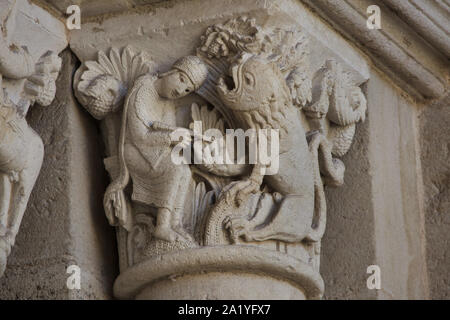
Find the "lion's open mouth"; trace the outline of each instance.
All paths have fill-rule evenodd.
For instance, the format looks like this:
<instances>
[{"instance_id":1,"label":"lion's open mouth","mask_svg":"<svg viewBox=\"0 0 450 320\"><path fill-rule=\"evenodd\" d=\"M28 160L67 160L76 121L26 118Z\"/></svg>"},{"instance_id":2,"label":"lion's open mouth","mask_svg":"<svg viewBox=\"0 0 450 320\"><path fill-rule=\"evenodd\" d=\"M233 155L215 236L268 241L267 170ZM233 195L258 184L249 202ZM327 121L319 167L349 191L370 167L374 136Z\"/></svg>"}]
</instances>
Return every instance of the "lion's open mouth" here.
<instances>
[{"instance_id":1,"label":"lion's open mouth","mask_svg":"<svg viewBox=\"0 0 450 320\"><path fill-rule=\"evenodd\" d=\"M216 87L219 92L219 94L223 97L227 99L232 99L234 100L239 93L241 88L239 84L240 84L239 77L240 67L239 65L235 65L231 67L231 72L232 76L221 76Z\"/></svg>"},{"instance_id":2,"label":"lion's open mouth","mask_svg":"<svg viewBox=\"0 0 450 320\"><path fill-rule=\"evenodd\" d=\"M217 86L216 86L222 95L226 96L228 95L235 89L234 82L231 77L225 76L221 76L219 79Z\"/></svg>"}]
</instances>

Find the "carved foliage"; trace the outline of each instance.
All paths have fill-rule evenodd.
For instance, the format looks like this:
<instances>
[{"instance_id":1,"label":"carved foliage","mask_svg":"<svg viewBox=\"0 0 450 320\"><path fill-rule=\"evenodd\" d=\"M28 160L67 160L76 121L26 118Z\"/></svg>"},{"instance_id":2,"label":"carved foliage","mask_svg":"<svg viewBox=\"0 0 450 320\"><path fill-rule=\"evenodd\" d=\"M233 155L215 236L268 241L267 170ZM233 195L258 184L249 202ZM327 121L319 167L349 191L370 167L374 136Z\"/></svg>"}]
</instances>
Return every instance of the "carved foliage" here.
<instances>
[{"instance_id":1,"label":"carved foliage","mask_svg":"<svg viewBox=\"0 0 450 320\"><path fill-rule=\"evenodd\" d=\"M87 61L79 71L81 75L76 86L75 94L83 106L97 119L102 119L107 115L118 110L122 106L124 98L128 90L139 76L149 73L154 65L144 53L135 53L131 47L126 47L121 51L116 48L112 48L107 56L102 50L98 54L98 61Z\"/></svg>"}]
</instances>

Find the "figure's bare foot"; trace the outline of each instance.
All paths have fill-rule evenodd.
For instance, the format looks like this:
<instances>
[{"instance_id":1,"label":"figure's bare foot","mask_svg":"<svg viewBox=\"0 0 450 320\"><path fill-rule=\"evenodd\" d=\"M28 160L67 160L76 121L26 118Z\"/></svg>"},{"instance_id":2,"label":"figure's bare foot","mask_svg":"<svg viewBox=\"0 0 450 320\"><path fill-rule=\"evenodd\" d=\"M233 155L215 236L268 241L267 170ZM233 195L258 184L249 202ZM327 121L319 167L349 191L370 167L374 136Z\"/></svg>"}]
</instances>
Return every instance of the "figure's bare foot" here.
<instances>
[{"instance_id":1,"label":"figure's bare foot","mask_svg":"<svg viewBox=\"0 0 450 320\"><path fill-rule=\"evenodd\" d=\"M180 225L178 225L173 228L176 233L184 240L191 242L194 242L194 240L192 236Z\"/></svg>"},{"instance_id":2,"label":"figure's bare foot","mask_svg":"<svg viewBox=\"0 0 450 320\"><path fill-rule=\"evenodd\" d=\"M180 235L169 227L161 226L157 226L154 231L153 236L158 239L169 242L173 242L180 238Z\"/></svg>"}]
</instances>

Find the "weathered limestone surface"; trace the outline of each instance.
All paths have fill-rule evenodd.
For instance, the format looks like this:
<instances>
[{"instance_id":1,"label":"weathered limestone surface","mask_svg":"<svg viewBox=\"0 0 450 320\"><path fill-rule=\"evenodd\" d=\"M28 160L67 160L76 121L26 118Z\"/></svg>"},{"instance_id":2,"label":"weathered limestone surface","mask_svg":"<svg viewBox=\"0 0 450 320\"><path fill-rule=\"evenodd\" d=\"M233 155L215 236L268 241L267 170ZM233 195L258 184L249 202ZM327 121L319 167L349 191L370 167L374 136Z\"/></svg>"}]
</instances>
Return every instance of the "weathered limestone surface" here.
<instances>
[{"instance_id":1,"label":"weathered limestone surface","mask_svg":"<svg viewBox=\"0 0 450 320\"><path fill-rule=\"evenodd\" d=\"M13 4L16 3L17 11L17 15L15 23L16 28L9 30L8 37L14 39L14 43L19 46L26 46L34 60L37 61L47 50L62 51L67 45L67 32L63 22L57 19L49 12L30 1L16 0L5 0L0 3L0 17L3 21L8 15Z\"/></svg>"},{"instance_id":2,"label":"weathered limestone surface","mask_svg":"<svg viewBox=\"0 0 450 320\"><path fill-rule=\"evenodd\" d=\"M450 263L450 241L449 237L450 223L450 129L450 97L440 103L422 108L420 116L420 122L421 164L423 172L424 190L425 225L427 254L427 268L429 280L430 298L435 299L450 299L450 280L448 274Z\"/></svg>"},{"instance_id":3,"label":"weathered limestone surface","mask_svg":"<svg viewBox=\"0 0 450 320\"><path fill-rule=\"evenodd\" d=\"M450 44L448 41L448 33L449 19L448 4L443 1L430 1L412 0L408 1L394 0L386 0L385 3L395 11L406 23L415 28L420 35L428 42L437 48L449 58L450 52Z\"/></svg>"},{"instance_id":4,"label":"weathered limestone surface","mask_svg":"<svg viewBox=\"0 0 450 320\"><path fill-rule=\"evenodd\" d=\"M369 0L301 0L313 8L334 27L369 56L373 62L385 73L395 80L398 85L419 100L428 99L441 99L448 91L448 63L447 59L449 55L448 46L442 46L443 41L448 44L448 35L450 11L448 4L441 2L437 4L432 1L400 0L377 1ZM374 32L366 27L367 16L367 8L371 5L376 5L380 7L381 13L382 29ZM436 43L436 38L442 39Z\"/></svg>"},{"instance_id":5,"label":"weathered limestone surface","mask_svg":"<svg viewBox=\"0 0 450 320\"><path fill-rule=\"evenodd\" d=\"M341 188L328 191L329 208L333 213L329 219L329 228L324 238L323 245L322 272L326 282L335 284L326 293L326 298L341 299L377 298L382 299L423 299L428 297L427 257L425 253L425 233L421 170L418 119L420 107L397 88L374 68L370 80L365 87L368 99L368 121L363 125L358 127L358 133L351 151L344 158L344 162L356 170L347 173L345 185ZM368 290L363 280L367 278L366 267L372 264L379 265L381 270L382 288L379 292ZM435 238L445 242L441 234ZM428 247L428 254L433 254L434 250ZM441 266L446 264L441 261Z\"/></svg>"},{"instance_id":6,"label":"weathered limestone surface","mask_svg":"<svg viewBox=\"0 0 450 320\"><path fill-rule=\"evenodd\" d=\"M346 172L345 183L340 189L327 189L327 199L328 209L331 214L328 217L328 227L322 243L322 257L321 272L327 285L324 298L329 299L376 299L376 291L367 290L366 282L367 276L366 270L369 265L375 264L376 260L375 254L374 205L372 199L372 176L370 168L371 164L368 148L370 137L369 127L372 120L369 116L365 123L358 126L354 143L348 154L343 157L343 161L353 169ZM364 86L364 91L367 92L367 86Z\"/></svg>"},{"instance_id":7,"label":"weathered limestone surface","mask_svg":"<svg viewBox=\"0 0 450 320\"><path fill-rule=\"evenodd\" d=\"M113 234L104 219L100 196L105 186L105 177L100 157L101 151L100 140L95 139L98 134L96 125L74 100L71 89L72 77L77 61L68 50L62 54L63 64L61 73L57 81L57 94L53 103L47 107L35 106L28 116L29 123L43 139L45 150L44 164L36 185L31 197L16 244L11 253L7 270L4 277L0 279L0 299L104 299L112 297L112 282L117 271L117 265ZM65 270L71 265L78 265L81 269L81 290L69 290L66 285L68 275Z\"/></svg>"},{"instance_id":8,"label":"weathered limestone surface","mask_svg":"<svg viewBox=\"0 0 450 320\"><path fill-rule=\"evenodd\" d=\"M405 97L386 79L374 72L368 85L368 90L369 103L372 107L369 117L371 119L369 127L370 132L369 153L371 165L370 170L372 177L372 198L374 210L374 233L376 264L380 266L382 274L382 289L378 293L380 299L422 299L427 297L426 259L424 249L424 217L422 205L421 180L421 173L418 161L420 150L418 146L417 106Z\"/></svg>"}]
</instances>

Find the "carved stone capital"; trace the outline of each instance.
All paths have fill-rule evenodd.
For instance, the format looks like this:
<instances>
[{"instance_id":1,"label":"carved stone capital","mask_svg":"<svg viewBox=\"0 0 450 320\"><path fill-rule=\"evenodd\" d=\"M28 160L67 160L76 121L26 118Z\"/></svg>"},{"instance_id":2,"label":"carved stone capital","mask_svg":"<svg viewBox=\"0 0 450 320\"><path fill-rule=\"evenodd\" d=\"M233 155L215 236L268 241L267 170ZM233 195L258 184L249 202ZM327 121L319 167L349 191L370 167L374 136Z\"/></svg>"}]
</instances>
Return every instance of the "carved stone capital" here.
<instances>
[{"instance_id":1,"label":"carved stone capital","mask_svg":"<svg viewBox=\"0 0 450 320\"><path fill-rule=\"evenodd\" d=\"M247 1L245 9L228 7L219 18L216 11L200 10L202 18L184 17L177 4L170 8L159 8L155 17L177 15L176 19L165 20L167 31L158 30L159 21L148 21L146 12L133 13L132 23L123 32L140 31L125 41L117 31L113 17L104 22L100 31L96 21L85 23L83 32L74 32L70 45L83 63L75 75L74 90L79 101L90 114L100 121L106 148L105 166L112 180L103 198L106 214L111 224L117 227L121 273L115 284L115 297L144 299L175 298L232 298L238 284L252 283L253 288L269 286L284 292L286 299L317 299L323 295L323 282L319 274L320 242L325 231L326 217L325 186L336 187L344 183L345 164L339 159L350 149L357 123L366 120L367 101L360 87L368 78L368 67L346 43L327 43L320 31L323 25L298 23L298 15L306 16L301 5L291 2L277 9L264 4ZM225 129L244 130L274 130L278 139L269 141L270 146L277 144L278 166L272 173L273 158L269 163L240 163L198 162L215 142L225 142L231 134ZM192 142L194 153L184 158L187 162L175 163L173 149L180 146L185 153ZM243 289L242 298L268 299L275 296L260 289L256 294ZM230 148L219 143L218 153L229 154ZM178 132L183 139L181 145L172 139L172 134ZM195 1L188 5L194 11L202 3ZM250 157L251 143L247 143L246 156ZM268 137L257 135L257 142ZM186 290L185 281L194 289ZM199 123L203 130L197 133Z\"/></svg>"}]
</instances>

